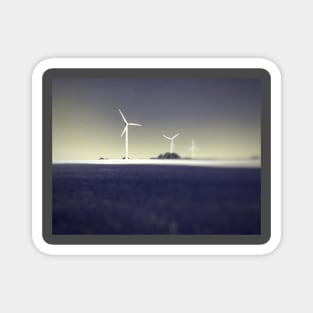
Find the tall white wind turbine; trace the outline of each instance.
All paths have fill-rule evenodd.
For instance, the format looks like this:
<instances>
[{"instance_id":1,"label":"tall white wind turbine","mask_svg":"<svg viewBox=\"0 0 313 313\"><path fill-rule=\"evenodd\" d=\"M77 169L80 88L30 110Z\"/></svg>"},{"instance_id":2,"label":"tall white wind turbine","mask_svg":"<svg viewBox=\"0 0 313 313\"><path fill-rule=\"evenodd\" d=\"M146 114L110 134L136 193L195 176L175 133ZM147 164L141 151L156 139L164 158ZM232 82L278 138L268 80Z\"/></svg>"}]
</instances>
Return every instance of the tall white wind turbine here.
<instances>
[{"instance_id":1,"label":"tall white wind turbine","mask_svg":"<svg viewBox=\"0 0 313 313\"><path fill-rule=\"evenodd\" d=\"M173 153L174 147L174 139L180 134L178 133L172 137L169 137L165 135L162 136L164 137L170 141L170 153Z\"/></svg>"},{"instance_id":2,"label":"tall white wind turbine","mask_svg":"<svg viewBox=\"0 0 313 313\"><path fill-rule=\"evenodd\" d=\"M119 110L119 111L125 124L125 126L121 134L121 138L125 133L125 158L127 161L128 157L128 126L143 126L140 124L132 123L128 123L128 122L120 109Z\"/></svg>"},{"instance_id":3,"label":"tall white wind turbine","mask_svg":"<svg viewBox=\"0 0 313 313\"><path fill-rule=\"evenodd\" d=\"M191 156L193 159L195 155L195 151L199 150L197 146L196 147L194 139L192 139L192 143L191 147L188 148L188 150L191 150Z\"/></svg>"}]
</instances>

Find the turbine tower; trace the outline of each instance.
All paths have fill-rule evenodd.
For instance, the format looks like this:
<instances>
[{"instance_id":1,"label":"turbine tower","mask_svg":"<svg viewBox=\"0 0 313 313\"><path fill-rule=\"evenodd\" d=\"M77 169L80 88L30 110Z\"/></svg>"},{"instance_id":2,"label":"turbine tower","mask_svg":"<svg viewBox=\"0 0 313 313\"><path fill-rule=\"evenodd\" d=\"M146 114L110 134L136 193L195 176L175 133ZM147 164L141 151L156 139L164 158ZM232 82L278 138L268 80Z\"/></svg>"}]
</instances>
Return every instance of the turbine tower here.
<instances>
[{"instance_id":1,"label":"turbine tower","mask_svg":"<svg viewBox=\"0 0 313 313\"><path fill-rule=\"evenodd\" d=\"M191 147L188 148L188 150L191 150L191 156L193 159L195 155L195 151L199 150L198 149L196 145L195 146L195 142L193 138L192 140L192 144Z\"/></svg>"},{"instance_id":2,"label":"turbine tower","mask_svg":"<svg viewBox=\"0 0 313 313\"><path fill-rule=\"evenodd\" d=\"M121 136L122 138L125 133L125 159L128 160L128 126L142 126L141 124L129 123L128 122L120 109L119 110L119 111L122 117L125 124L125 126L121 134Z\"/></svg>"},{"instance_id":3,"label":"turbine tower","mask_svg":"<svg viewBox=\"0 0 313 313\"><path fill-rule=\"evenodd\" d=\"M173 153L174 147L174 139L180 134L178 133L172 137L169 137L165 135L162 136L164 137L170 141L170 153Z\"/></svg>"}]
</instances>

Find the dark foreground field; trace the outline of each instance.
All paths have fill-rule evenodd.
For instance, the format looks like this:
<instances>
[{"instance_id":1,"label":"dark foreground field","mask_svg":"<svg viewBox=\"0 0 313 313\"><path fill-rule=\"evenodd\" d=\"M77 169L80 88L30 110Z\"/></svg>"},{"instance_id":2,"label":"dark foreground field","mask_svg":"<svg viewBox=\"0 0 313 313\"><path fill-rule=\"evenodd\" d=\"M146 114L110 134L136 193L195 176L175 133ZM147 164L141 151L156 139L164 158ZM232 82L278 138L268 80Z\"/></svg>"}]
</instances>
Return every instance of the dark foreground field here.
<instances>
[{"instance_id":1,"label":"dark foreground field","mask_svg":"<svg viewBox=\"0 0 313 313\"><path fill-rule=\"evenodd\" d=\"M110 165L54 164L53 169L53 234L256 234L260 233L260 169L252 168L220 168L156 165Z\"/></svg>"}]
</instances>

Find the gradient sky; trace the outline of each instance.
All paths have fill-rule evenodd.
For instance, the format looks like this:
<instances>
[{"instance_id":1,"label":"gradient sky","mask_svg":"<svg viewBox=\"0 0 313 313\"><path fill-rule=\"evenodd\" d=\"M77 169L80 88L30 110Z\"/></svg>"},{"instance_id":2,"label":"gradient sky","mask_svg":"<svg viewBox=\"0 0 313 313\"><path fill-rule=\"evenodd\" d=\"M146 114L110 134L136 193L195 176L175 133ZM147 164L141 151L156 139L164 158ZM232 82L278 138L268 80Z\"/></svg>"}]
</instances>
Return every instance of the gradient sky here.
<instances>
[{"instance_id":1,"label":"gradient sky","mask_svg":"<svg viewBox=\"0 0 313 313\"><path fill-rule=\"evenodd\" d=\"M259 79L241 78L129 78L54 78L52 88L52 130L53 160L73 160L96 159L100 157L113 158L122 158L125 154L125 138L120 137L124 124L118 110L122 110L126 118L130 122L143 124L143 127L129 127L129 158L150 158L169 151L169 141L162 137L162 133L169 136L180 133L175 142L174 151L182 157L190 156L188 149L193 138L199 148L195 157L202 158L248 158L252 156L260 156L261 131L260 127L261 117L261 91Z\"/></svg>"}]
</instances>

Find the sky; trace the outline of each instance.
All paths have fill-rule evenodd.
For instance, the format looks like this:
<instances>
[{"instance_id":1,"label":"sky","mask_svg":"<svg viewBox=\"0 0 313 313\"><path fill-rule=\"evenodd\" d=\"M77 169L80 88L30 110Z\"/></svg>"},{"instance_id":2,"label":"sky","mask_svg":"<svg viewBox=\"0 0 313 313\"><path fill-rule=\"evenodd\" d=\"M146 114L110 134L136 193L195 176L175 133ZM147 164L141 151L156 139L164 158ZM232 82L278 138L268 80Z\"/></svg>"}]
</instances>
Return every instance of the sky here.
<instances>
[{"instance_id":1,"label":"sky","mask_svg":"<svg viewBox=\"0 0 313 313\"><path fill-rule=\"evenodd\" d=\"M162 136L164 134L171 137L177 133L181 134L174 140L174 151L182 157L191 157L189 148L193 138L198 149L195 158L242 159L260 156L261 142L261 90L260 81L256 78L224 78L148 77L138 78L134 77L90 78L65 78L53 78L52 87L52 157L53 161L62 160L96 160L101 157L113 159L122 159L125 155L125 137L120 137L125 125L117 109L122 110L129 123L142 123L142 127L129 127L129 158L136 159L156 157L170 150L170 142Z\"/></svg>"}]
</instances>

